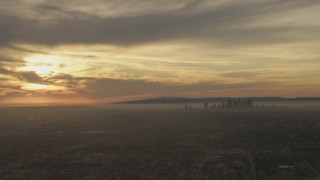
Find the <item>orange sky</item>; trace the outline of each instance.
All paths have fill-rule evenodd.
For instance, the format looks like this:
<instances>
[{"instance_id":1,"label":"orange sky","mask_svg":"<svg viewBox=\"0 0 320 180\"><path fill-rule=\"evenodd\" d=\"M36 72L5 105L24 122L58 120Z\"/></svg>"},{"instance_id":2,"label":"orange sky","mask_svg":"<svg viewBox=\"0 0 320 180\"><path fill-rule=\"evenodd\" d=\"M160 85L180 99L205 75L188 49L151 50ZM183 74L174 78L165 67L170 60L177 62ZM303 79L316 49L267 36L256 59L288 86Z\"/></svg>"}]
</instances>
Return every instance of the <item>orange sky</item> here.
<instances>
[{"instance_id":1,"label":"orange sky","mask_svg":"<svg viewBox=\"0 0 320 180\"><path fill-rule=\"evenodd\" d=\"M220 0L215 1L205 0L170 0L157 1L135 0L84 1L80 0L61 1L31 0L0 1L0 104L91 104L163 96L216 97L224 96L241 97L255 96L312 97L320 96L320 42L320 2L315 0L305 1L298 0L286 1Z\"/></svg>"}]
</instances>

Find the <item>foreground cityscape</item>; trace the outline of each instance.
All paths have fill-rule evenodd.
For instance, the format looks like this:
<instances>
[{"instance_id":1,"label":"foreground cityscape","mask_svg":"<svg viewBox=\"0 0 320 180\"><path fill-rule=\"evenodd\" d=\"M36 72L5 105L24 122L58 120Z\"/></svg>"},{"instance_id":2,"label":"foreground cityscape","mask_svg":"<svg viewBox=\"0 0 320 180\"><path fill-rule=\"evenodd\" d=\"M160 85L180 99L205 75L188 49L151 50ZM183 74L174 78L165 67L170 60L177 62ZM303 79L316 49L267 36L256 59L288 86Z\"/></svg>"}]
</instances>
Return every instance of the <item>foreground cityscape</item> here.
<instances>
[{"instance_id":1,"label":"foreground cityscape","mask_svg":"<svg viewBox=\"0 0 320 180\"><path fill-rule=\"evenodd\" d=\"M68 180L141 179L155 179L252 180L315 180L320 179L320 112L317 108L270 108L260 109L256 108L246 109L198 108L186 109L182 106L170 107L139 105L115 105L111 107L4 107L0 109L0 179L7 180L23 180L64 179Z\"/></svg>"}]
</instances>

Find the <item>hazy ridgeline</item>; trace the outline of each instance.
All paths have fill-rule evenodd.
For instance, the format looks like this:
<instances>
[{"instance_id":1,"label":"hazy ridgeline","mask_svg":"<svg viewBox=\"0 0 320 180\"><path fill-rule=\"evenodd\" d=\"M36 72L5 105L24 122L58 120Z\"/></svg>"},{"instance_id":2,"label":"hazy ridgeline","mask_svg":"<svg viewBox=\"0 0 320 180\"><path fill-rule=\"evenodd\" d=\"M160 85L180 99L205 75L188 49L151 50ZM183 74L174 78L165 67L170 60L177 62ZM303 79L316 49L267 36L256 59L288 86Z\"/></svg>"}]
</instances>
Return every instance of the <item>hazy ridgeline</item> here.
<instances>
[{"instance_id":1,"label":"hazy ridgeline","mask_svg":"<svg viewBox=\"0 0 320 180\"><path fill-rule=\"evenodd\" d=\"M315 178L319 177L320 163L320 112L319 108L300 107L292 105L288 108L252 109L204 109L200 104L191 109L184 109L182 105L114 105L90 107L4 107L0 108L0 179L146 179L270 179L279 177L293 179Z\"/></svg>"}]
</instances>

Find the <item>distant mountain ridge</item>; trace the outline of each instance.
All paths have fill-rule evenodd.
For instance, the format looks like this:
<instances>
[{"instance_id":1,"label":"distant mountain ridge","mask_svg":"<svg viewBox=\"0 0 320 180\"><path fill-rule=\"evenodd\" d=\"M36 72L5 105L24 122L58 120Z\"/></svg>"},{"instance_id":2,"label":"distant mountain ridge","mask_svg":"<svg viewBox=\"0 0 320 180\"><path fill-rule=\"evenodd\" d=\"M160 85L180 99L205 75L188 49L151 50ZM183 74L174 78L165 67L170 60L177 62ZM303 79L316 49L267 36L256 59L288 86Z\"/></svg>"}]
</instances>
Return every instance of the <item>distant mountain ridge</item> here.
<instances>
[{"instance_id":1,"label":"distant mountain ridge","mask_svg":"<svg viewBox=\"0 0 320 180\"><path fill-rule=\"evenodd\" d=\"M220 97L198 98L178 97L161 97L157 98L145 99L128 101L123 101L112 103L115 104L171 104L190 103L194 103L213 102L218 102L225 101L229 99L237 99L239 98L229 97ZM249 99L255 101L271 101L269 102L278 101L311 101L320 100L320 97L300 97L292 98L272 97L245 97L240 99Z\"/></svg>"}]
</instances>

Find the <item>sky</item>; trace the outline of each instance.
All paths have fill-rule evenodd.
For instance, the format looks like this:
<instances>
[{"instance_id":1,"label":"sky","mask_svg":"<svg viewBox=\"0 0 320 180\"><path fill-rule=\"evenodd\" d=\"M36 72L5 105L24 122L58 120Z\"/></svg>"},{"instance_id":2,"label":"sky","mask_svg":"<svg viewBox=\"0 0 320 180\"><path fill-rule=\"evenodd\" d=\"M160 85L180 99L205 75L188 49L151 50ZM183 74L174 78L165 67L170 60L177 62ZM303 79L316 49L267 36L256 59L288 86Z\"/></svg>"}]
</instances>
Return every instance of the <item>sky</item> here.
<instances>
[{"instance_id":1,"label":"sky","mask_svg":"<svg viewBox=\"0 0 320 180\"><path fill-rule=\"evenodd\" d=\"M320 0L314 0L111 0L0 0L0 105L39 104L92 104L166 96L207 97L254 97L261 96L294 97L320 97Z\"/></svg>"}]
</instances>

